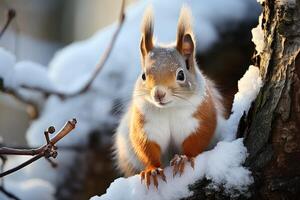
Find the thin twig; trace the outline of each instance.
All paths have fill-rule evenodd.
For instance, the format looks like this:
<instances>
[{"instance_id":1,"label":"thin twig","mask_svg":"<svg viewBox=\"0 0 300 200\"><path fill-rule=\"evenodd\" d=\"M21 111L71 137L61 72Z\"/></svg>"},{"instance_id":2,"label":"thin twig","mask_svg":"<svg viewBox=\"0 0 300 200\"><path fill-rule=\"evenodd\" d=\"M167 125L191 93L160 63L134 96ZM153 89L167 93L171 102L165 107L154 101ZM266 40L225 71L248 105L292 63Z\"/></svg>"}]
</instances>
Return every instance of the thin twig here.
<instances>
[{"instance_id":1,"label":"thin twig","mask_svg":"<svg viewBox=\"0 0 300 200\"><path fill-rule=\"evenodd\" d=\"M3 83L2 82L2 87L0 87L0 91L9 95L13 97L17 100L31 107L32 110L31 113L27 113L29 114L32 119L33 117L33 119L37 117L39 112L38 111L38 106L36 102L30 100L25 97L24 97L16 90L8 88L5 87ZM0 76L0 82L1 80L3 81Z\"/></svg>"},{"instance_id":2,"label":"thin twig","mask_svg":"<svg viewBox=\"0 0 300 200\"><path fill-rule=\"evenodd\" d=\"M15 18L16 14L15 10L13 9L9 9L6 15L6 20L5 24L1 30L0 33L0 38L1 38L9 26L12 20Z\"/></svg>"},{"instance_id":3,"label":"thin twig","mask_svg":"<svg viewBox=\"0 0 300 200\"><path fill-rule=\"evenodd\" d=\"M16 167L6 171L0 174L0 178L10 174L16 171L21 169L26 166L39 159L42 157L49 158L51 157L54 158L57 156L57 148L55 145L58 141L65 137L68 134L74 129L77 122L75 118L72 120L67 122L61 130L46 144L36 149L18 149L8 148L4 147L0 148L0 155L33 155L34 157L30 159Z\"/></svg>"},{"instance_id":4,"label":"thin twig","mask_svg":"<svg viewBox=\"0 0 300 200\"><path fill-rule=\"evenodd\" d=\"M57 145L57 148L61 151L74 151L79 152L84 151L88 149L88 147L84 145ZM28 154L25 154L29 156L36 155L30 152L30 151L40 148L35 146L19 145L8 145L10 146L9 148L12 149L17 150L28 151ZM2 147L4 148L8 148L8 147ZM20 155L18 154L13 154L16 155ZM24 155L23 153L22 155Z\"/></svg>"},{"instance_id":5,"label":"thin twig","mask_svg":"<svg viewBox=\"0 0 300 200\"><path fill-rule=\"evenodd\" d=\"M43 157L45 155L39 154L35 156L34 157L15 167L4 172L0 174L0 178L1 178L12 173L17 171L30 164Z\"/></svg>"},{"instance_id":6,"label":"thin twig","mask_svg":"<svg viewBox=\"0 0 300 200\"><path fill-rule=\"evenodd\" d=\"M23 85L21 85L21 87L27 89L37 91L42 93L46 95L46 96L51 95L56 95L61 98L65 98L72 97L82 94L89 90L93 82L96 78L108 59L114 46L116 41L124 22L125 18L125 11L124 13L125 5L125 0L122 0L121 8L118 25L106 49L102 55L99 62L96 66L93 72L91 77L81 88L76 91L70 93L59 91L51 90L47 90L38 86L34 87Z\"/></svg>"},{"instance_id":7,"label":"thin twig","mask_svg":"<svg viewBox=\"0 0 300 200\"><path fill-rule=\"evenodd\" d=\"M48 144L45 144L45 145L36 149L17 149L4 147L0 148L0 155L36 155L44 151ZM71 120L73 121L68 121L60 131L50 140L50 144L53 145L54 145L61 139L66 135L72 130L75 128L75 124L77 123L76 119Z\"/></svg>"},{"instance_id":8,"label":"thin twig","mask_svg":"<svg viewBox=\"0 0 300 200\"><path fill-rule=\"evenodd\" d=\"M0 182L0 192L1 192L7 197L10 199L19 200L19 198L15 195L7 190L4 185L4 179L1 179ZM0 169L0 173L2 173L7 160L6 156L2 155L0 155L0 158L2 162L1 165Z\"/></svg>"},{"instance_id":9,"label":"thin twig","mask_svg":"<svg viewBox=\"0 0 300 200\"><path fill-rule=\"evenodd\" d=\"M20 198L15 195L7 190L2 186L0 186L0 192L1 192L6 196L11 199L16 200L20 200Z\"/></svg>"},{"instance_id":10,"label":"thin twig","mask_svg":"<svg viewBox=\"0 0 300 200\"><path fill-rule=\"evenodd\" d=\"M102 56L93 73L91 78L84 87L83 87L78 91L68 96L75 96L79 94L81 94L87 91L91 86L93 82L96 78L99 73L105 64L108 59L111 52L116 41L118 35L122 27L123 23L125 19L125 14L124 10L125 6L125 0L122 0L121 9L119 18L119 22L116 30L112 37L110 42L107 48Z\"/></svg>"},{"instance_id":11,"label":"thin twig","mask_svg":"<svg viewBox=\"0 0 300 200\"><path fill-rule=\"evenodd\" d=\"M18 149L5 147L1 147L3 148L0 148L0 155L29 155L31 156L36 155L42 151L38 148L39 149Z\"/></svg>"},{"instance_id":12,"label":"thin twig","mask_svg":"<svg viewBox=\"0 0 300 200\"><path fill-rule=\"evenodd\" d=\"M4 155L0 155L0 158L2 162L1 163L0 172L1 174L4 170L5 165L7 160L7 157ZM0 182L0 186L4 187L4 179L1 179Z\"/></svg>"}]
</instances>

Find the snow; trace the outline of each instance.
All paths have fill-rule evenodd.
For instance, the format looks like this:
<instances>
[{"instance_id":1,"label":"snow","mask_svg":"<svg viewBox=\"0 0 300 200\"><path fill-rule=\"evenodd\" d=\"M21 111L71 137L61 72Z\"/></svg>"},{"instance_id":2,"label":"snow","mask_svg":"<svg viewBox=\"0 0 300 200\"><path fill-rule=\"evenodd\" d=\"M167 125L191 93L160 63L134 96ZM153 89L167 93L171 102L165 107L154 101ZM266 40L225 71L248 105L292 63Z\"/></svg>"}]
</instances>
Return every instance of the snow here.
<instances>
[{"instance_id":1,"label":"snow","mask_svg":"<svg viewBox=\"0 0 300 200\"><path fill-rule=\"evenodd\" d=\"M49 90L54 89L53 83L49 80L48 73L46 67L36 63L30 61L26 61L16 62L15 56L6 50L0 47L0 74L3 79L5 88L14 89L18 89L21 85L25 85L29 87L42 87Z\"/></svg>"},{"instance_id":2,"label":"snow","mask_svg":"<svg viewBox=\"0 0 300 200\"><path fill-rule=\"evenodd\" d=\"M238 92L235 94L232 109L231 111L232 113L226 123L226 127L222 128L225 130L224 135L224 140L229 140L229 141L235 138L235 134L232 134L237 132L239 121L243 114L245 113L247 114L252 102L254 101L263 83L259 73L259 68L255 66L251 65L244 75L243 76L238 82Z\"/></svg>"},{"instance_id":3,"label":"snow","mask_svg":"<svg viewBox=\"0 0 300 200\"><path fill-rule=\"evenodd\" d=\"M266 0L257 0L258 3L263 4L265 1Z\"/></svg>"},{"instance_id":4,"label":"snow","mask_svg":"<svg viewBox=\"0 0 300 200\"><path fill-rule=\"evenodd\" d=\"M253 28L251 32L252 32L252 41L255 45L255 50L256 48L257 54L258 54L262 53L265 47L265 44L264 33L262 29L262 13L259 18L259 25L258 23L257 27Z\"/></svg>"},{"instance_id":5,"label":"snow","mask_svg":"<svg viewBox=\"0 0 300 200\"><path fill-rule=\"evenodd\" d=\"M233 196L236 195L236 192L241 193L247 192L247 188L253 181L250 170L242 166L247 156L247 150L243 143L243 139L235 139L234 133L236 133L239 121L244 112L247 113L252 103L255 99L262 85L262 81L260 76L258 67L250 66L249 68L242 78L238 81L238 91L235 95L232 109L232 113L229 119L227 120L223 129L225 133L224 139L228 141L220 141L214 149L205 152L197 156L195 160L195 167L194 171L191 167L186 168L185 171L181 177L172 177L172 171L171 167L165 167L165 174L167 178L167 184L160 180L158 190L151 186L149 191L141 183L139 175L137 175L127 178L119 178L114 181L107 190L105 194L100 197L94 197L90 200L130 199L162 199L166 200L173 199L178 199L190 196L191 194L188 188L189 185L200 179L206 178L212 181L211 187L217 188L222 185L227 193Z\"/></svg>"},{"instance_id":6,"label":"snow","mask_svg":"<svg viewBox=\"0 0 300 200\"><path fill-rule=\"evenodd\" d=\"M238 139L231 142L219 142L213 150L204 152L195 158L195 169L188 165L181 177L177 176L173 177L172 172L172 168L170 167L165 168L165 174L167 178L167 183L166 183L159 179L159 185L157 190L152 184L148 190L145 185L141 183L140 176L136 175L128 178L119 178L114 181L107 190L105 194L100 197L94 197L90 200L109 200L113 199L116 200L120 199L124 200L141 199L147 200L156 199L168 200L175 199L179 199L190 196L192 193L189 191L188 186L196 181L205 177L213 182L215 186L223 185L229 194L234 189L241 191L244 191L253 181L250 171L240 165L245 161L247 155L247 151L243 144L243 139Z\"/></svg>"},{"instance_id":7,"label":"snow","mask_svg":"<svg viewBox=\"0 0 300 200\"><path fill-rule=\"evenodd\" d=\"M243 21L256 19L257 7L252 8L257 3L253 0L213 0L200 3L196 0L185 1L181 0L168 1L158 0L139 1L127 9L125 22L108 61L99 75L93 83L91 90L81 95L63 100L51 95L45 102L41 99L36 100L44 103L39 118L33 121L27 131L26 136L29 145L35 146L44 144L43 130L51 125L60 128L69 119L75 117L79 121L76 129L65 139L59 143L65 145L84 144L87 140L87 135L94 130L100 130L104 126L114 127L118 120L111 112L116 100L126 103L130 98L133 85L140 72L140 56L139 52L140 30L140 21L144 10L150 3L154 6L155 20L155 34L160 42L166 43L175 40L178 15L183 2L191 7L195 22L194 27L197 39L197 52L204 52L219 40L220 31L228 30ZM18 91L22 95L32 99L32 93L20 88L20 85L35 86L61 91L70 92L76 90L85 83L105 49L116 27L116 23L96 33L91 39L74 43L57 52L51 61L48 68L36 63L27 61L17 62L15 56L0 47L0 77L4 78L4 86ZM59 152L58 160L59 170L52 169L47 162L42 160L7 178L7 181L28 181L32 178L43 179L53 185L59 184L64 178L64 174L73 163L74 153ZM205 155L197 159L200 167L205 164L201 160L207 160L208 151ZM204 167L207 172L207 176L211 173ZM220 181L228 178L220 177ZM16 163L19 158L15 158Z\"/></svg>"}]
</instances>

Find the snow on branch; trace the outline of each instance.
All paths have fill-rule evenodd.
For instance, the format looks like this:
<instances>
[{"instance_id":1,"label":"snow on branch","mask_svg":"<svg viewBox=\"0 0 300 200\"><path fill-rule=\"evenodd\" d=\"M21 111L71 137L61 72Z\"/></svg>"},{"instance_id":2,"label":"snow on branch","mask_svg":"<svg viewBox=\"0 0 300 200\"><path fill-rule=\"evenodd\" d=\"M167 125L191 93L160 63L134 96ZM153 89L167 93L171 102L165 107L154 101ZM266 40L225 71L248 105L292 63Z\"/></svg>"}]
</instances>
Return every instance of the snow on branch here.
<instances>
[{"instance_id":1,"label":"snow on branch","mask_svg":"<svg viewBox=\"0 0 300 200\"><path fill-rule=\"evenodd\" d=\"M92 73L87 80L83 81L83 85L79 87L72 91L63 91L57 87L55 87L55 84L51 82L49 78L47 77L47 73L41 71L43 67L32 67L29 65L25 68L32 73L37 72L33 74L42 75L42 78L38 78L33 82L29 80L23 81L18 87L32 91L36 91L46 96L52 95L56 95L61 98L65 98L72 97L82 94L89 90L92 84L105 64L109 57L122 27L125 19L125 11L124 13L125 5L125 0L122 0L121 8L119 18L118 24L115 31L112 36L112 37L109 43ZM13 89L7 89L8 93L14 94L16 96ZM36 64L30 62L31 65L35 66ZM42 83L48 83L46 84L40 84ZM39 77L38 75L34 77ZM33 71L28 70L32 69ZM26 78L30 79L29 77Z\"/></svg>"}]
</instances>

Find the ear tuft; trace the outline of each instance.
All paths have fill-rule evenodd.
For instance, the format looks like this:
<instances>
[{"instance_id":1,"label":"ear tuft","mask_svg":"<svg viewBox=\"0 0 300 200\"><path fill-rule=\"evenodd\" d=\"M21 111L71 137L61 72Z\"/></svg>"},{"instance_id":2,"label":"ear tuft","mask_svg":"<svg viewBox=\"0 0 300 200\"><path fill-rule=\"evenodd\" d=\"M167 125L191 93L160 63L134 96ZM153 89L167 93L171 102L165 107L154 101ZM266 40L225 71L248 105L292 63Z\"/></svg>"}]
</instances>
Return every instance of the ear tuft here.
<instances>
[{"instance_id":1,"label":"ear tuft","mask_svg":"<svg viewBox=\"0 0 300 200\"><path fill-rule=\"evenodd\" d=\"M149 6L146 10L144 15L141 27L141 36L142 34L140 46L142 55L144 57L150 51L151 51L154 46L153 41L153 30L154 32L153 24L153 10L152 6Z\"/></svg>"},{"instance_id":2,"label":"ear tuft","mask_svg":"<svg viewBox=\"0 0 300 200\"><path fill-rule=\"evenodd\" d=\"M195 51L195 43L194 36L192 28L191 11L188 7L184 5L181 9L180 16L178 22L177 32L176 45L177 50L184 56L187 58L193 55Z\"/></svg>"}]
</instances>

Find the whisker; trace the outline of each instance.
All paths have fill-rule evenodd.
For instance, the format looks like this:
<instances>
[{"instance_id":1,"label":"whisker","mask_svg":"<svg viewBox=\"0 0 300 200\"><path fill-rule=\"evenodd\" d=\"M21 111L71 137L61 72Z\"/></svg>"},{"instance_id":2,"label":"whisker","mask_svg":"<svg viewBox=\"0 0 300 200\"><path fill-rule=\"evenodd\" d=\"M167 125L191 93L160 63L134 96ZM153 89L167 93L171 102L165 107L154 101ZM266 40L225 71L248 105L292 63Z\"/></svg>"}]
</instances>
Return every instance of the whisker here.
<instances>
[{"instance_id":1,"label":"whisker","mask_svg":"<svg viewBox=\"0 0 300 200\"><path fill-rule=\"evenodd\" d=\"M187 102L193 106L193 107L197 108L196 104L195 106L194 103L184 97L181 96L177 94L173 94L172 96L176 97Z\"/></svg>"},{"instance_id":2,"label":"whisker","mask_svg":"<svg viewBox=\"0 0 300 200\"><path fill-rule=\"evenodd\" d=\"M146 96L148 94L146 93L134 93L133 96L136 97Z\"/></svg>"},{"instance_id":3,"label":"whisker","mask_svg":"<svg viewBox=\"0 0 300 200\"><path fill-rule=\"evenodd\" d=\"M195 91L190 91L179 89L173 89L173 92L176 93L189 94L195 94Z\"/></svg>"},{"instance_id":4,"label":"whisker","mask_svg":"<svg viewBox=\"0 0 300 200\"><path fill-rule=\"evenodd\" d=\"M130 98L118 98L114 99L114 104L111 109L112 113L112 115L117 115L117 114L122 112L126 108L128 104L131 100L131 96Z\"/></svg>"}]
</instances>

